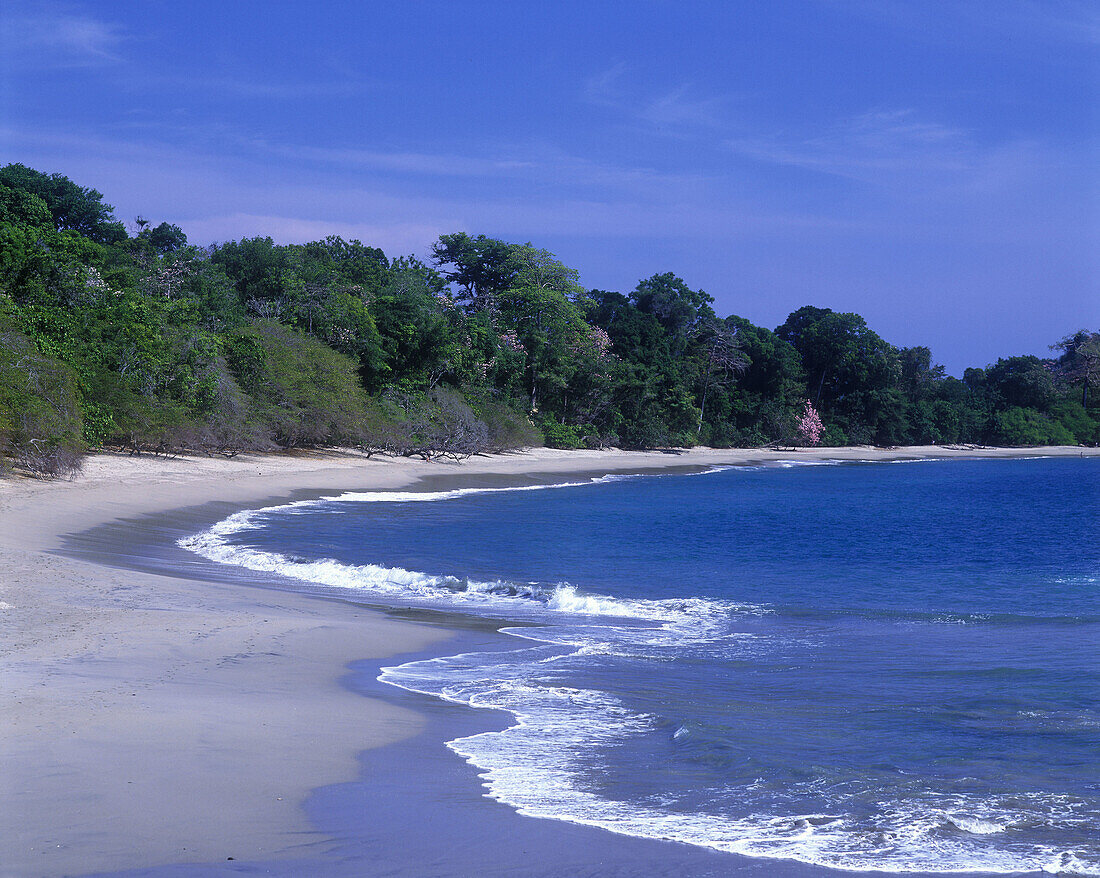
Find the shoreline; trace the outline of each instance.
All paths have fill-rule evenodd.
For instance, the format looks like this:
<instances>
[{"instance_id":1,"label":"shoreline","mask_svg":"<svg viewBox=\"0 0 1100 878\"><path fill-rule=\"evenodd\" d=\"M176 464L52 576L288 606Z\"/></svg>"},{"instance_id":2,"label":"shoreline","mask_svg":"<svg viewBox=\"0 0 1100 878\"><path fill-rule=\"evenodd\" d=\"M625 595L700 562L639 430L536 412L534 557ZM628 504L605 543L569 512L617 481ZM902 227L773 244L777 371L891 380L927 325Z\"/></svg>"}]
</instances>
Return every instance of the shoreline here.
<instances>
[{"instance_id":1,"label":"shoreline","mask_svg":"<svg viewBox=\"0 0 1100 878\"><path fill-rule=\"evenodd\" d=\"M0 875L72 874L204 861L284 859L326 843L327 837L313 827L301 805L314 789L358 777L357 753L414 737L423 727L423 716L388 701L354 692L339 683L351 663L440 648L455 633L442 624L402 620L355 604L238 583L121 569L64 551L62 538L104 525L218 502L238 510L275 503L293 494L407 488L440 476L459 484L626 471L640 472L789 460L880 461L955 458L1097 457L1100 448L959 449L920 446L894 449L849 448L782 451L693 449L682 453L536 450L455 463L371 458L344 452L161 459L104 454L89 457L84 475L69 483L0 478L0 653L3 774L0 795Z\"/></svg>"}]
</instances>

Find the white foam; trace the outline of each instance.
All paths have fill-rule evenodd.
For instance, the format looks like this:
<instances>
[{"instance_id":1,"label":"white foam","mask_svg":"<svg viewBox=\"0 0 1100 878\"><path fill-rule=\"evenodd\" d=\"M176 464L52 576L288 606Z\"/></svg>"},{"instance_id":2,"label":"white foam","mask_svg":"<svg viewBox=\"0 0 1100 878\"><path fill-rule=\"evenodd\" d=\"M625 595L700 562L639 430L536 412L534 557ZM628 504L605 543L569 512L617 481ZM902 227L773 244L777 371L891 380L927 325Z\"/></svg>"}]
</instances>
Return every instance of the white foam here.
<instances>
[{"instance_id":1,"label":"white foam","mask_svg":"<svg viewBox=\"0 0 1100 878\"><path fill-rule=\"evenodd\" d=\"M427 492L395 491L357 492L346 492L331 499L338 502L401 503L418 502L435 502L460 499L478 495L523 492L583 487L604 484L636 478L640 476L625 474L610 474L581 481L521 486L459 488L447 491Z\"/></svg>"},{"instance_id":2,"label":"white foam","mask_svg":"<svg viewBox=\"0 0 1100 878\"><path fill-rule=\"evenodd\" d=\"M979 835L984 835L1000 833L1005 831L1006 825L997 821L958 814L945 815L947 822L963 831Z\"/></svg>"},{"instance_id":3,"label":"white foam","mask_svg":"<svg viewBox=\"0 0 1100 878\"><path fill-rule=\"evenodd\" d=\"M844 815L843 800L832 813L779 814L765 810L739 817L664 807L657 795L635 803L602 798L585 779L593 769L592 754L622 746L657 729L655 717L628 711L621 702L606 693L557 685L558 675L539 678L538 666L583 657L584 649L563 654L548 646L537 646L511 653L467 654L380 669L379 681L477 708L510 711L516 719L511 727L448 741L448 747L478 769L489 796L527 816L562 820L628 835L681 842L752 857L795 860L824 867L854 871L1013 873L1044 870L1079 875L1100 875L1100 863L1079 852L1061 852L1041 846L1014 845L991 846L985 839L1010 833L1014 824L1051 820L1081 826L1075 803L1062 796L1018 796L1003 803L929 792L907 801L885 801L859 821ZM677 725L670 738L684 742L692 733L686 725ZM754 795L752 785L729 793L734 800ZM616 636L599 643L617 651ZM602 626L597 630L618 635L621 629Z\"/></svg>"},{"instance_id":4,"label":"white foam","mask_svg":"<svg viewBox=\"0 0 1100 878\"><path fill-rule=\"evenodd\" d=\"M177 541L180 546L212 561L288 578L314 586L383 598L395 602L455 606L482 611L493 609L511 615L535 615L541 619L558 616L609 617L634 620L699 632L711 631L717 626L728 627L730 612L763 612L763 608L697 599L673 600L637 600L585 593L566 582L551 586L502 580L483 581L372 564L352 565L332 559L302 559L241 544L232 539L261 525L261 517L275 513L297 514L333 501L322 499L301 501L235 513L200 533ZM578 484L513 488L463 489L459 491L408 495L416 498L451 499L489 491L539 490L552 487L574 487L625 478L613 475ZM337 499L347 502L400 502L391 499L407 495L378 492L377 497L391 498L380 501L372 494L346 494Z\"/></svg>"},{"instance_id":5,"label":"white foam","mask_svg":"<svg viewBox=\"0 0 1100 878\"><path fill-rule=\"evenodd\" d=\"M1081 858L1074 852L1067 851L1059 853L1041 867L1041 871L1053 874L1077 876L1095 876L1100 875L1100 864L1095 861L1087 861Z\"/></svg>"}]
</instances>

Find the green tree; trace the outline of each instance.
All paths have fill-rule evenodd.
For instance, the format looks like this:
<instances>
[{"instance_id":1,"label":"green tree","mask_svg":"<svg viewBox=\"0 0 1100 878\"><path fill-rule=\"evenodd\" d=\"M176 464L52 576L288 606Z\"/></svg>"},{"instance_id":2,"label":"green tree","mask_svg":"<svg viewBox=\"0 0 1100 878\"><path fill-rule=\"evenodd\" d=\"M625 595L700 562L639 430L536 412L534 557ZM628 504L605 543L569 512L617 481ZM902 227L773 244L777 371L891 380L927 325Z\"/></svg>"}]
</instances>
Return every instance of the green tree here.
<instances>
[{"instance_id":1,"label":"green tree","mask_svg":"<svg viewBox=\"0 0 1100 878\"><path fill-rule=\"evenodd\" d=\"M725 384L745 371L749 364L749 360L742 350L735 326L713 319L698 325L695 332L695 340L700 352L702 383L697 430L697 435L702 432L705 415L708 390L712 384Z\"/></svg>"},{"instance_id":2,"label":"green tree","mask_svg":"<svg viewBox=\"0 0 1100 878\"><path fill-rule=\"evenodd\" d=\"M90 188L79 187L62 174L46 174L14 162L0 169L0 184L32 194L44 202L58 231L72 231L97 243L113 245L127 238L124 226L114 218L113 207L104 203L102 193Z\"/></svg>"},{"instance_id":3,"label":"green tree","mask_svg":"<svg viewBox=\"0 0 1100 878\"><path fill-rule=\"evenodd\" d=\"M758 445L784 439L792 433L795 417L803 406L807 393L799 354L792 345L768 329L760 327L741 317L731 316L725 322L737 328L739 342L749 363L738 379L737 393L731 400L730 418L743 444Z\"/></svg>"},{"instance_id":4,"label":"green tree","mask_svg":"<svg viewBox=\"0 0 1100 878\"><path fill-rule=\"evenodd\" d=\"M474 238L463 232L441 236L433 248L433 258L437 267L441 269L445 278L459 287L461 301L473 310L494 309L497 295L514 283L522 267L517 246L481 235Z\"/></svg>"},{"instance_id":5,"label":"green tree","mask_svg":"<svg viewBox=\"0 0 1100 878\"><path fill-rule=\"evenodd\" d=\"M828 423L841 428L855 442L877 441L891 444L904 437L906 426L903 415L904 405L897 387L901 369L898 351L870 329L862 317L853 313L839 313L812 306L805 306L791 314L785 323L775 331L778 336L792 345L800 354L813 402Z\"/></svg>"},{"instance_id":6,"label":"green tree","mask_svg":"<svg viewBox=\"0 0 1100 878\"><path fill-rule=\"evenodd\" d=\"M1011 446L1067 445L1075 443L1075 438L1064 426L1035 409L1014 406L996 414L994 418L994 439L1000 444Z\"/></svg>"},{"instance_id":7,"label":"green tree","mask_svg":"<svg viewBox=\"0 0 1100 878\"><path fill-rule=\"evenodd\" d=\"M631 294L631 299L641 312L653 315L674 341L674 349L682 351L689 333L699 322L716 318L712 308L713 298L701 290L691 290L681 278L672 273L656 274L640 282Z\"/></svg>"},{"instance_id":8,"label":"green tree","mask_svg":"<svg viewBox=\"0 0 1100 878\"><path fill-rule=\"evenodd\" d=\"M1041 412L1047 411L1055 398L1055 387L1051 368L1037 357L1028 355L1002 358L986 370L985 381L987 392L994 394L999 408L1031 408Z\"/></svg>"},{"instance_id":9,"label":"green tree","mask_svg":"<svg viewBox=\"0 0 1100 878\"><path fill-rule=\"evenodd\" d=\"M1057 375L1064 381L1081 388L1081 404L1084 409L1088 409L1090 388L1100 385L1100 332L1090 332L1086 330L1080 330L1072 335L1066 336L1051 348L1063 352L1056 365Z\"/></svg>"},{"instance_id":10,"label":"green tree","mask_svg":"<svg viewBox=\"0 0 1100 878\"><path fill-rule=\"evenodd\" d=\"M298 330L262 320L227 334L224 343L226 361L236 381L251 398L251 415L278 445L286 447L325 444L356 444L362 440L367 398L358 379L356 363Z\"/></svg>"},{"instance_id":11,"label":"green tree","mask_svg":"<svg viewBox=\"0 0 1100 878\"><path fill-rule=\"evenodd\" d=\"M240 303L261 318L281 317L288 304L283 278L290 268L290 254L286 248L278 247L270 237L256 237L225 243L213 249L210 260L221 266L236 288Z\"/></svg>"}]
</instances>

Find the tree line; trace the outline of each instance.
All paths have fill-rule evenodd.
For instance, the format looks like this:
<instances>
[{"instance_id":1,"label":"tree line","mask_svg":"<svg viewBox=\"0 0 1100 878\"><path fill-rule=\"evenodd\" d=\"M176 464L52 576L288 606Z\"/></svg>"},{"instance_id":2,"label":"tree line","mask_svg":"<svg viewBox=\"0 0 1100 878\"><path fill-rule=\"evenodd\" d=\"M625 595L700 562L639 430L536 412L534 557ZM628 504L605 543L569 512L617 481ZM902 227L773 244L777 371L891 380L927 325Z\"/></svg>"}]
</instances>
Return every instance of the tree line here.
<instances>
[{"instance_id":1,"label":"tree line","mask_svg":"<svg viewBox=\"0 0 1100 878\"><path fill-rule=\"evenodd\" d=\"M428 262L335 237L284 246L262 236L197 248L177 226L138 218L128 231L100 193L63 177L11 163L0 169L0 464L50 476L75 472L87 449L221 453L341 445L389 454L462 456L544 443L557 447L757 446L797 442L808 410L821 417L813 435L825 444L1096 444L1100 439L1100 332L1079 331L1053 344L1051 357L1013 356L951 378L924 347L897 348L877 335L859 315L811 306L800 308L772 331L739 316L718 317L712 297L669 272L644 279L628 294L582 287L576 272L542 248L461 233L440 236Z\"/></svg>"}]
</instances>

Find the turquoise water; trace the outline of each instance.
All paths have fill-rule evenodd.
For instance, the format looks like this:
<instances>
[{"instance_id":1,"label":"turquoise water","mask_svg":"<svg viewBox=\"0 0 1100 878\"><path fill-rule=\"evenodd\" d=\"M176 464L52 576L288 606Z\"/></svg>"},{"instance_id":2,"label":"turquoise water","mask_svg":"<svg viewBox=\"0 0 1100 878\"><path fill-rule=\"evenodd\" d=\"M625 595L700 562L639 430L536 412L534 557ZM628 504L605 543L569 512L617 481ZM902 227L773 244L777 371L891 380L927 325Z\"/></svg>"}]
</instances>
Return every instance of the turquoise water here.
<instances>
[{"instance_id":1,"label":"turquoise water","mask_svg":"<svg viewBox=\"0 0 1100 878\"><path fill-rule=\"evenodd\" d=\"M475 707L502 708L518 717L511 728L450 741L448 746L479 769L492 796L527 815L574 821L643 837L667 838L756 857L783 858L835 868L880 870L1100 873L1100 460L1037 459L728 468L703 474L605 478L562 487L348 495L235 515L184 545L216 560L293 577L305 588L364 595L389 604L439 607L493 617L516 638L514 650L444 657L383 669L383 681Z\"/></svg>"}]
</instances>

